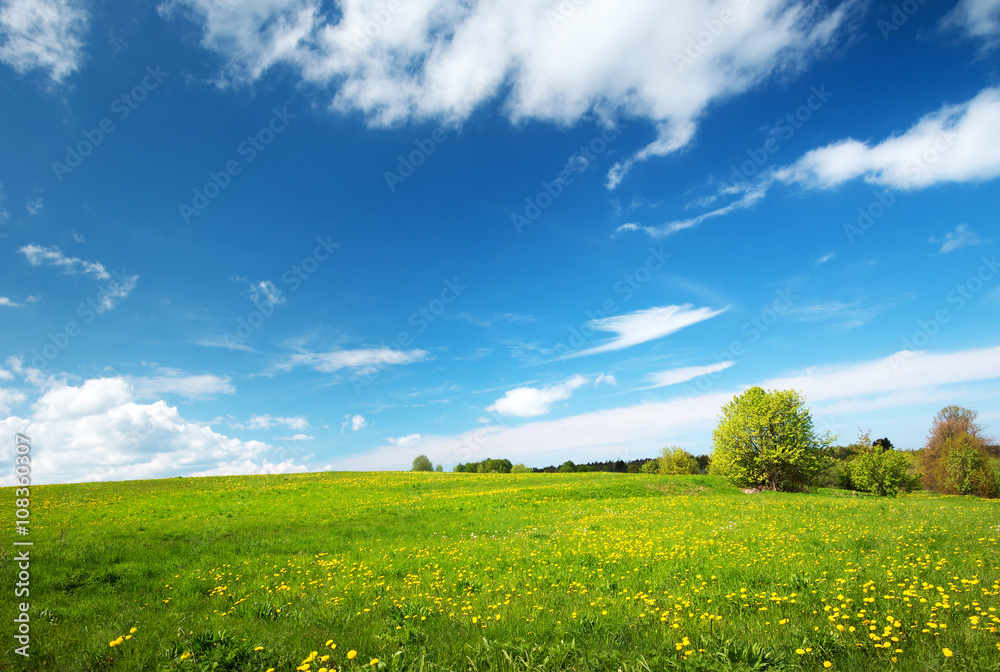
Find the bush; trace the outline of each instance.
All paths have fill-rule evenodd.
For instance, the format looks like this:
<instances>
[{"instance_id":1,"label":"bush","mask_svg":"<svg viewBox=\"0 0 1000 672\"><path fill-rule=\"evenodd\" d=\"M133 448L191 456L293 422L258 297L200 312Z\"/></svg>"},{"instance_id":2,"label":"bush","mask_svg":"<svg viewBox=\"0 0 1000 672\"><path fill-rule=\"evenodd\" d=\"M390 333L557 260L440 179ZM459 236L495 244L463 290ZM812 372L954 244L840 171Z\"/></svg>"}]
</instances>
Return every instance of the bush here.
<instances>
[{"instance_id":1,"label":"bush","mask_svg":"<svg viewBox=\"0 0 1000 672\"><path fill-rule=\"evenodd\" d=\"M531 469L527 468L523 463L514 464L511 470L511 473L521 474L526 473L530 473Z\"/></svg>"},{"instance_id":2,"label":"bush","mask_svg":"<svg viewBox=\"0 0 1000 672\"><path fill-rule=\"evenodd\" d=\"M698 460L691 454L679 447L675 446L661 448L661 456L655 461L658 463L658 473L666 475L679 475L700 474L701 470Z\"/></svg>"},{"instance_id":3,"label":"bush","mask_svg":"<svg viewBox=\"0 0 1000 672\"><path fill-rule=\"evenodd\" d=\"M810 411L804 406L804 399L796 390L766 391L759 387L752 387L723 406L720 421L713 434L712 472L727 476L738 487L760 487L773 490L795 490L808 486L827 465L830 459L824 455L824 449L830 445L835 437L815 435Z\"/></svg>"},{"instance_id":4,"label":"bush","mask_svg":"<svg viewBox=\"0 0 1000 672\"><path fill-rule=\"evenodd\" d=\"M561 473L572 473L576 472L576 465L572 461L568 460L562 464L557 470Z\"/></svg>"},{"instance_id":5,"label":"bush","mask_svg":"<svg viewBox=\"0 0 1000 672\"><path fill-rule=\"evenodd\" d=\"M909 462L905 455L893 449L887 438L871 443L869 433L860 433L858 444L859 450L849 468L850 474L856 488L861 491L883 496L895 497L900 490L908 493L919 487L922 475L912 476L908 474Z\"/></svg>"}]
</instances>

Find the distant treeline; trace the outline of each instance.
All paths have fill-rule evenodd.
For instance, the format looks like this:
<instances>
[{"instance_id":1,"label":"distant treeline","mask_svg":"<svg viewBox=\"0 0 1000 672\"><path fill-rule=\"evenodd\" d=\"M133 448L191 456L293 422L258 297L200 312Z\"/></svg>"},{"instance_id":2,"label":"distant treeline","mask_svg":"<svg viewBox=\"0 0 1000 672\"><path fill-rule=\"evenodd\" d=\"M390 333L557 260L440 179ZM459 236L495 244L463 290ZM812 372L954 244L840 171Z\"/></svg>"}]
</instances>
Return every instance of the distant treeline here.
<instances>
[{"instance_id":1,"label":"distant treeline","mask_svg":"<svg viewBox=\"0 0 1000 672\"><path fill-rule=\"evenodd\" d=\"M649 464L658 463L658 458L641 458L628 461L616 460L578 464L568 460L560 465L552 465L541 468L537 467L529 468L522 464L512 464L508 459L492 459L488 458L480 462L459 463L452 471L462 473L572 473L595 472L630 473L650 473ZM706 472L709 464L709 455L692 457L697 462L699 471Z\"/></svg>"}]
</instances>

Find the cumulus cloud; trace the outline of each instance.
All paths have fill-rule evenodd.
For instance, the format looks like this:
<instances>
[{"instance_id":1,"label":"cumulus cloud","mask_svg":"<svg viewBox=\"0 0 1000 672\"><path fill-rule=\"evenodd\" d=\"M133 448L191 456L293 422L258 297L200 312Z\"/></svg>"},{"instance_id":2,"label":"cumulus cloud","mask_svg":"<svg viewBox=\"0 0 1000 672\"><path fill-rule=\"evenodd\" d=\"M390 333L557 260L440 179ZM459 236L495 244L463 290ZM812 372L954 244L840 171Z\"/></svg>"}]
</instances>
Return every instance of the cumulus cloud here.
<instances>
[{"instance_id":1,"label":"cumulus cloud","mask_svg":"<svg viewBox=\"0 0 1000 672\"><path fill-rule=\"evenodd\" d=\"M22 392L15 389L0 388L0 414L8 414L12 408L25 400L27 396ZM0 372L10 375L9 372L1 370ZM4 379L1 375L0 379Z\"/></svg>"},{"instance_id":2,"label":"cumulus cloud","mask_svg":"<svg viewBox=\"0 0 1000 672\"><path fill-rule=\"evenodd\" d=\"M632 223L619 226L616 232L643 231L654 237L667 236L698 225L705 221L751 207L764 198L776 183L795 184L807 189L833 189L851 180L861 179L869 183L905 191L921 189L941 184L983 182L1000 176L1000 87L988 87L966 102L946 105L920 119L907 130L893 134L876 143L849 138L809 151L794 163L768 171L757 180L724 185L714 195L702 200L708 202L735 197L732 202L694 217L654 226L645 226Z\"/></svg>"},{"instance_id":3,"label":"cumulus cloud","mask_svg":"<svg viewBox=\"0 0 1000 672\"><path fill-rule=\"evenodd\" d=\"M32 406L30 415L23 417L12 416L0 421L0 459L10 460L15 431L31 436L34 447L32 476L36 483L47 483L158 478L179 475L190 476L224 474L276 473L306 470L291 459L283 459L276 447L257 441L246 442L214 432L207 424L190 421L182 417L176 408L161 400L146 404L137 402L132 382L122 376L89 380L75 386L56 381L51 383Z\"/></svg>"},{"instance_id":4,"label":"cumulus cloud","mask_svg":"<svg viewBox=\"0 0 1000 672\"><path fill-rule=\"evenodd\" d=\"M699 116L711 103L758 86L778 72L802 68L835 39L858 3L849 1L830 9L827 4L797 0L736 0L708 3L691 0L636 0L626 3L604 0L570 4L571 12L548 0L423 0L399 3L395 13L369 0L341 0L332 12L319 0L263 0L232 5L211 0L174 0L161 6L165 15L185 15L201 27L203 46L221 55L226 63L225 81L254 81L277 64L289 65L308 82L333 88L331 108L346 112L361 111L374 126L431 118L461 120L486 101L500 99L511 120L537 119L567 125L593 114L607 121L617 114L647 119L656 127L656 138L636 154L617 164L609 173L608 186L615 187L635 162L677 151L692 141Z\"/></svg>"},{"instance_id":5,"label":"cumulus cloud","mask_svg":"<svg viewBox=\"0 0 1000 672\"><path fill-rule=\"evenodd\" d=\"M966 224L963 223L956 226L954 230L946 233L942 239L935 236L930 237L928 242L936 244L941 242L940 253L946 253L967 246L981 245L990 242L982 238L979 234L975 232Z\"/></svg>"},{"instance_id":6,"label":"cumulus cloud","mask_svg":"<svg viewBox=\"0 0 1000 672\"><path fill-rule=\"evenodd\" d=\"M947 105L925 116L903 133L894 135L874 144L850 138L810 151L794 164L776 172L777 179L823 189L835 187L849 180L860 178L867 182L903 190L921 189L935 184L983 181L1000 176L1000 87L991 87L983 90L973 98L962 103Z\"/></svg>"},{"instance_id":7,"label":"cumulus cloud","mask_svg":"<svg viewBox=\"0 0 1000 672\"><path fill-rule=\"evenodd\" d=\"M603 383L611 385L617 385L616 377L612 374L608 374L600 373L595 379L594 383L595 387Z\"/></svg>"},{"instance_id":8,"label":"cumulus cloud","mask_svg":"<svg viewBox=\"0 0 1000 672\"><path fill-rule=\"evenodd\" d=\"M344 417L341 427L341 433L349 426L354 433L367 427L367 422L364 416L357 414L352 415L347 413Z\"/></svg>"},{"instance_id":9,"label":"cumulus cloud","mask_svg":"<svg viewBox=\"0 0 1000 672\"><path fill-rule=\"evenodd\" d=\"M59 84L67 77L78 70L83 59L84 39L88 25L89 15L80 2L73 0L9 0L0 5L0 60L21 74L34 70L46 71L51 83Z\"/></svg>"},{"instance_id":10,"label":"cumulus cloud","mask_svg":"<svg viewBox=\"0 0 1000 672\"><path fill-rule=\"evenodd\" d=\"M586 324L585 329L617 334L614 338L598 346L566 355L566 358L571 358L618 350L660 338L702 321L709 319L725 311L726 309L695 308L690 304L683 304L651 308L621 315L591 320Z\"/></svg>"},{"instance_id":11,"label":"cumulus cloud","mask_svg":"<svg viewBox=\"0 0 1000 672\"><path fill-rule=\"evenodd\" d=\"M385 347L339 350L327 352L315 352L301 351L285 358L278 366L285 370L300 366L308 366L317 371L327 373L337 372L342 369L349 369L360 375L367 375L389 365L403 365L422 361L430 355L427 351L418 349L406 351Z\"/></svg>"},{"instance_id":12,"label":"cumulus cloud","mask_svg":"<svg viewBox=\"0 0 1000 672\"><path fill-rule=\"evenodd\" d=\"M656 372L650 373L647 377L651 384L647 389L668 386L688 381L698 377L727 369L733 365L734 361L725 361L710 365L682 367Z\"/></svg>"},{"instance_id":13,"label":"cumulus cloud","mask_svg":"<svg viewBox=\"0 0 1000 672\"><path fill-rule=\"evenodd\" d=\"M422 438L421 434L417 433L413 433L402 437L394 438L390 437L388 440L390 444L400 447L408 448L413 446L420 442Z\"/></svg>"},{"instance_id":14,"label":"cumulus cloud","mask_svg":"<svg viewBox=\"0 0 1000 672\"><path fill-rule=\"evenodd\" d=\"M496 401L485 410L518 417L532 417L549 414L552 404L569 399L573 391L587 383L587 379L580 375L576 375L563 383L543 388L521 387L507 391L504 396Z\"/></svg>"}]
</instances>

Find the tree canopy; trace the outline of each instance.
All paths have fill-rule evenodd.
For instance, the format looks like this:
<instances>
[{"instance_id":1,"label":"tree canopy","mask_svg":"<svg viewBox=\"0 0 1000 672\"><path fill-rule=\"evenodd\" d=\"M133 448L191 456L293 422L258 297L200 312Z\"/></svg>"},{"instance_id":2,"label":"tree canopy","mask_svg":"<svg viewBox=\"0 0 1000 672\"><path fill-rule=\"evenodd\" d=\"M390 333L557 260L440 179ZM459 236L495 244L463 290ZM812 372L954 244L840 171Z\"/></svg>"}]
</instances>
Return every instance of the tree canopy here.
<instances>
[{"instance_id":1,"label":"tree canopy","mask_svg":"<svg viewBox=\"0 0 1000 672\"><path fill-rule=\"evenodd\" d=\"M739 487L757 487L774 490L793 490L809 485L826 464L827 459L823 451L835 438L828 435L819 437L814 430L811 414L805 406L803 396L795 390L767 391L759 387L752 387L723 406L719 422L713 434L712 471L729 477Z\"/></svg>"}]
</instances>

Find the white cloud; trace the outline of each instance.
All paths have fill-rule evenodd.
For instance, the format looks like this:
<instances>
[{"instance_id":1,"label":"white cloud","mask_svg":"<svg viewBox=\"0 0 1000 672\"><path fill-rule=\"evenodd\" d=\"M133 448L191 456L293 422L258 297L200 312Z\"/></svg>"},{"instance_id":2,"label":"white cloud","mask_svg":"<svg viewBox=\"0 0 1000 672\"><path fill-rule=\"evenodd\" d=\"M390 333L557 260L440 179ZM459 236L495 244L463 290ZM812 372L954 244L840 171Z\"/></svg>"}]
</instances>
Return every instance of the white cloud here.
<instances>
[{"instance_id":1,"label":"white cloud","mask_svg":"<svg viewBox=\"0 0 1000 672\"><path fill-rule=\"evenodd\" d=\"M37 296L29 296L22 302L17 302L5 296L0 296L0 307L22 307L28 304L34 303L39 300Z\"/></svg>"},{"instance_id":2,"label":"white cloud","mask_svg":"<svg viewBox=\"0 0 1000 672\"><path fill-rule=\"evenodd\" d=\"M430 355L427 351L418 349L406 351L384 347L314 353L303 351L286 357L278 366L284 369L289 369L299 366L308 366L319 372L331 373L343 369L350 369L360 375L367 375L389 365L403 365L422 361Z\"/></svg>"},{"instance_id":3,"label":"white cloud","mask_svg":"<svg viewBox=\"0 0 1000 672\"><path fill-rule=\"evenodd\" d=\"M954 27L964 32L970 37L983 40L985 48L989 49L997 46L1000 41L1000 0L961 0L953 10L945 18L944 23L946 27Z\"/></svg>"},{"instance_id":4,"label":"white cloud","mask_svg":"<svg viewBox=\"0 0 1000 672\"><path fill-rule=\"evenodd\" d=\"M829 261L835 257L835 253L827 253L816 259L814 263L818 266L823 264Z\"/></svg>"},{"instance_id":5,"label":"white cloud","mask_svg":"<svg viewBox=\"0 0 1000 672\"><path fill-rule=\"evenodd\" d=\"M350 425L351 430L355 432L359 431L367 427L367 422L363 415L357 414L352 415L347 413L344 417L341 427L341 433Z\"/></svg>"},{"instance_id":6,"label":"white cloud","mask_svg":"<svg viewBox=\"0 0 1000 672\"><path fill-rule=\"evenodd\" d=\"M233 427L254 430L268 430L275 426L282 425L294 430L300 430L308 428L310 425L307 419L302 416L280 417L275 417L268 414L262 415L252 415L249 421L245 424L234 424Z\"/></svg>"},{"instance_id":7,"label":"white cloud","mask_svg":"<svg viewBox=\"0 0 1000 672\"><path fill-rule=\"evenodd\" d=\"M609 341L589 349L569 354L566 359L617 350L660 338L702 321L709 319L727 310L714 310L707 308L695 308L690 304L683 305L671 305L641 310L617 316L595 319L588 322L584 329L613 333L617 336Z\"/></svg>"},{"instance_id":8,"label":"white cloud","mask_svg":"<svg viewBox=\"0 0 1000 672\"><path fill-rule=\"evenodd\" d=\"M9 413L12 408L26 399L26 395L22 392L14 389L0 388L0 414L4 414ZM12 377L10 373L0 369L0 373L6 374ZM0 380L6 376L0 375Z\"/></svg>"},{"instance_id":9,"label":"white cloud","mask_svg":"<svg viewBox=\"0 0 1000 672\"><path fill-rule=\"evenodd\" d=\"M521 387L507 391L504 396L496 401L485 410L518 417L532 417L549 414L552 404L569 399L573 391L587 383L587 379L580 375L575 375L566 382L543 388Z\"/></svg>"},{"instance_id":10,"label":"white cloud","mask_svg":"<svg viewBox=\"0 0 1000 672\"><path fill-rule=\"evenodd\" d=\"M928 242L942 244L939 250L940 253L946 253L962 247L986 244L991 241L984 240L980 235L975 232L966 224L963 223L958 225L953 231L947 232L943 238L938 238L934 236L930 237Z\"/></svg>"},{"instance_id":11,"label":"white cloud","mask_svg":"<svg viewBox=\"0 0 1000 672\"><path fill-rule=\"evenodd\" d=\"M447 464L479 459L489 454L537 466L566 460L630 459L653 456L661 446L676 442L679 436L691 436L704 452L710 449L711 436L720 408L742 388L610 409L552 420L530 422L516 427L485 426L456 435L424 436L420 448L433 462ZM915 352L901 364L897 356L856 363L819 367L791 375L771 378L760 385L768 389L796 388L805 394L819 424L832 413L865 413L873 409L903 408L934 404L960 403L975 407L976 392L963 389L965 383L1000 379L1000 347L941 353ZM413 455L393 445L376 447L371 453L339 459L333 465L337 469L408 468ZM925 419L929 427L933 414L930 410Z\"/></svg>"},{"instance_id":12,"label":"white cloud","mask_svg":"<svg viewBox=\"0 0 1000 672\"><path fill-rule=\"evenodd\" d=\"M77 387L55 381L35 402L29 417L8 417L0 422L0 460L12 460L13 433L20 432L32 438L33 482L44 483L158 478L179 475L191 476L221 474L277 473L306 470L291 459L282 459L277 448L258 441L245 442L214 432L207 424L188 421L162 400L147 404L136 403L131 382L124 377L89 379Z\"/></svg>"},{"instance_id":13,"label":"white cloud","mask_svg":"<svg viewBox=\"0 0 1000 672\"><path fill-rule=\"evenodd\" d=\"M99 312L105 312L114 308L120 300L126 298L137 285L138 277L108 272L100 262L91 262L74 257L68 257L57 247L47 248L32 244L24 246L19 249L31 266L53 266L62 269L66 275L86 275L100 281L110 281L101 287L91 305Z\"/></svg>"},{"instance_id":14,"label":"white cloud","mask_svg":"<svg viewBox=\"0 0 1000 672\"><path fill-rule=\"evenodd\" d=\"M208 374L187 376L174 374L162 376L133 378L132 381L136 396L140 398L158 397L167 394L174 394L193 399L209 397L218 394L235 394L235 388L231 383L229 378Z\"/></svg>"},{"instance_id":15,"label":"white cloud","mask_svg":"<svg viewBox=\"0 0 1000 672\"><path fill-rule=\"evenodd\" d=\"M252 81L277 64L289 64L311 83L336 87L330 107L343 111L361 111L373 125L389 125L413 119L444 118L457 120L468 116L478 105L502 95L507 114L514 120L539 119L566 125L593 113L607 120L618 114L646 119L655 125L657 136L647 147L612 169L607 183L613 188L635 162L676 151L691 142L698 118L710 104L760 85L779 72L803 68L825 47L832 43L857 3L849 1L829 11L821 4L796 0L734 0L714 4L690 0L635 0L627 3L605 0L573 3L573 11L564 21L552 20L560 6L550 0L417 0L399 3L398 13L386 12L386 5L368 0L342 0L333 12L318 0L244 2L234 6L214 0L174 0L161 6L163 14L184 13L202 27L202 45L224 56L227 80Z\"/></svg>"},{"instance_id":16,"label":"white cloud","mask_svg":"<svg viewBox=\"0 0 1000 672\"><path fill-rule=\"evenodd\" d=\"M34 70L46 71L51 82L57 84L79 69L83 57L84 37L87 30L89 15L79 2L72 0L9 0L0 5L0 60L21 74Z\"/></svg>"},{"instance_id":17,"label":"white cloud","mask_svg":"<svg viewBox=\"0 0 1000 672\"><path fill-rule=\"evenodd\" d=\"M663 371L650 373L647 377L652 384L647 389L668 386L688 381L703 375L709 374L724 370L732 366L734 361L725 361L710 365L698 366L681 367Z\"/></svg>"},{"instance_id":18,"label":"white cloud","mask_svg":"<svg viewBox=\"0 0 1000 672\"><path fill-rule=\"evenodd\" d=\"M600 373L595 379L594 383L595 387L603 383L611 385L617 385L616 377L612 374L608 374Z\"/></svg>"},{"instance_id":19,"label":"white cloud","mask_svg":"<svg viewBox=\"0 0 1000 672\"><path fill-rule=\"evenodd\" d=\"M874 145L851 138L808 152L794 164L775 173L777 179L823 189L831 188L853 179L862 178L867 182L903 190L918 189L941 183L985 181L1000 176L1000 86L983 89L975 98L959 104L947 105L924 117L903 133L889 137Z\"/></svg>"},{"instance_id":20,"label":"white cloud","mask_svg":"<svg viewBox=\"0 0 1000 672\"><path fill-rule=\"evenodd\" d=\"M279 440L288 441L299 441L314 440L315 437L303 433L299 433L291 436L279 437Z\"/></svg>"},{"instance_id":21,"label":"white cloud","mask_svg":"<svg viewBox=\"0 0 1000 672\"><path fill-rule=\"evenodd\" d=\"M422 438L421 434L415 433L396 438L388 438L389 443L396 446L404 448L408 448L413 446L420 442Z\"/></svg>"},{"instance_id":22,"label":"white cloud","mask_svg":"<svg viewBox=\"0 0 1000 672\"><path fill-rule=\"evenodd\" d=\"M36 216L44 210L44 206L42 197L40 196L26 203L26 208L28 212L31 216Z\"/></svg>"},{"instance_id":23,"label":"white cloud","mask_svg":"<svg viewBox=\"0 0 1000 672\"><path fill-rule=\"evenodd\" d=\"M273 305L280 305L286 303L286 298L278 288L270 280L265 280L254 283L235 275L234 281L245 283L246 287L242 292L252 303L257 304L265 303Z\"/></svg>"},{"instance_id":24,"label":"white cloud","mask_svg":"<svg viewBox=\"0 0 1000 672\"><path fill-rule=\"evenodd\" d=\"M654 237L667 236L698 225L708 219L723 216L752 206L765 197L774 183L791 183L814 189L832 189L848 181L860 178L867 182L900 190L916 190L940 184L986 181L1000 176L1000 87L985 88L972 99L959 104L947 105L925 116L904 132L894 134L875 144L849 138L809 151L793 164L766 172L757 181L723 185L717 193L700 201L709 202L740 195L731 203L688 219L673 221L658 226L622 225L615 232L643 231Z\"/></svg>"},{"instance_id":25,"label":"white cloud","mask_svg":"<svg viewBox=\"0 0 1000 672\"><path fill-rule=\"evenodd\" d=\"M90 262L74 257L68 257L56 247L47 248L32 244L21 247L18 251L23 254L30 265L35 266L47 265L61 268L65 273L70 275L79 274L89 275L99 280L108 280L111 276L100 262Z\"/></svg>"}]
</instances>

